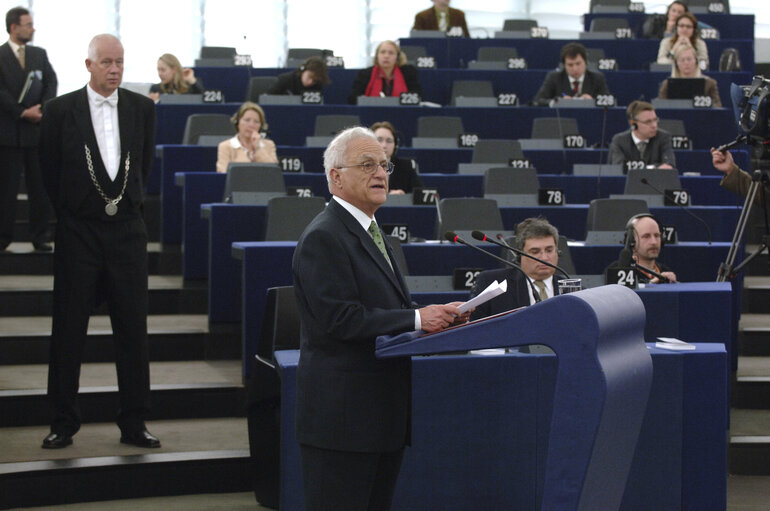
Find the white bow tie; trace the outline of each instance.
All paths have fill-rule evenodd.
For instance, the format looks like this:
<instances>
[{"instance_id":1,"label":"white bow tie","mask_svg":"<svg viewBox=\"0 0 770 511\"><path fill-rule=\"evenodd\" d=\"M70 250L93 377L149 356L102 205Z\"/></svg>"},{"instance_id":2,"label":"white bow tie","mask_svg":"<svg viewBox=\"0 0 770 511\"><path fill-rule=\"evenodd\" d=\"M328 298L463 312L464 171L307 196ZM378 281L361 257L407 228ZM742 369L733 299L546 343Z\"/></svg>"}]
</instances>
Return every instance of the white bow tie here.
<instances>
[{"instance_id":1,"label":"white bow tie","mask_svg":"<svg viewBox=\"0 0 770 511\"><path fill-rule=\"evenodd\" d=\"M106 98L98 94L95 99L95 106L99 107L106 103L113 107L117 106L118 102L118 95L112 95Z\"/></svg>"}]
</instances>

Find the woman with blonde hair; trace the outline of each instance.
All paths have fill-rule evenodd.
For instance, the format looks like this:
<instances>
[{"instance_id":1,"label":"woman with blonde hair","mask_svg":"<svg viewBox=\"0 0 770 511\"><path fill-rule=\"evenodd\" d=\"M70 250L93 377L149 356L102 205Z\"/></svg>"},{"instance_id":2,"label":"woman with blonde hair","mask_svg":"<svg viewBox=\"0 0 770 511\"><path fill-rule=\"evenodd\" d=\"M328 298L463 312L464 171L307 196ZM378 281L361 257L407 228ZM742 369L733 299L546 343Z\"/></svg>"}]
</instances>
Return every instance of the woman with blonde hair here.
<instances>
[{"instance_id":1,"label":"woman with blonde hair","mask_svg":"<svg viewBox=\"0 0 770 511\"><path fill-rule=\"evenodd\" d=\"M157 65L157 71L161 82L151 86L149 95L153 100L158 101L160 94L199 94L203 93L204 89L201 82L196 78L192 69L183 67L177 57L169 53L165 53L159 59Z\"/></svg>"},{"instance_id":2,"label":"woman with blonde hair","mask_svg":"<svg viewBox=\"0 0 770 511\"><path fill-rule=\"evenodd\" d=\"M715 80L702 74L698 64L695 49L691 46L681 46L676 50L673 63L671 78L705 78L705 84L704 95L711 97L713 107L722 107L722 104L718 89L718 85ZM668 78L661 85L659 92L658 97L664 99L668 98Z\"/></svg>"},{"instance_id":3,"label":"woman with blonde hair","mask_svg":"<svg viewBox=\"0 0 770 511\"><path fill-rule=\"evenodd\" d=\"M378 96L383 97L392 96L399 97L402 92L414 92L422 96L422 90L417 77L417 69L410 65L406 64L407 58L396 42L387 40L380 43L377 47L373 61L373 66L361 70L356 76L348 100L349 104L356 104L358 96Z\"/></svg>"},{"instance_id":4,"label":"woman with blonde hair","mask_svg":"<svg viewBox=\"0 0 770 511\"><path fill-rule=\"evenodd\" d=\"M259 162L274 163L278 162L275 143L264 136L263 132L267 130L267 124L264 112L260 106L252 102L244 102L231 119L237 135L232 138L221 142L218 146L218 156L216 164L216 171L220 173L226 173L230 162Z\"/></svg>"}]
</instances>

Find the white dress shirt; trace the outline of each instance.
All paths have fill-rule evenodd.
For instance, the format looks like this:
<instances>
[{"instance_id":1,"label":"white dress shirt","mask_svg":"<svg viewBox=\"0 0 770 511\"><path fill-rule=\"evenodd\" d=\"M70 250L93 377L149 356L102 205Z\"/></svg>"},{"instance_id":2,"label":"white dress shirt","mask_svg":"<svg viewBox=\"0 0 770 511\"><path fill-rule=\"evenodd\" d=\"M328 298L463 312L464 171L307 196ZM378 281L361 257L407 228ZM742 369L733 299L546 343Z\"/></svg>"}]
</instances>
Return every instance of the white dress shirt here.
<instances>
[{"instance_id":1,"label":"white dress shirt","mask_svg":"<svg viewBox=\"0 0 770 511\"><path fill-rule=\"evenodd\" d=\"M337 196L332 196L332 199L336 201L344 208L348 211L367 233L370 225L372 221L376 221L375 217L370 217L358 208L355 206ZM421 320L419 311L415 309L415 330L421 330Z\"/></svg>"},{"instance_id":2,"label":"white dress shirt","mask_svg":"<svg viewBox=\"0 0 770 511\"><path fill-rule=\"evenodd\" d=\"M86 88L87 92L90 112L95 135L101 157L110 179L114 181L119 171L121 151L117 105L118 93L117 89L107 98L94 91L89 84Z\"/></svg>"}]
</instances>

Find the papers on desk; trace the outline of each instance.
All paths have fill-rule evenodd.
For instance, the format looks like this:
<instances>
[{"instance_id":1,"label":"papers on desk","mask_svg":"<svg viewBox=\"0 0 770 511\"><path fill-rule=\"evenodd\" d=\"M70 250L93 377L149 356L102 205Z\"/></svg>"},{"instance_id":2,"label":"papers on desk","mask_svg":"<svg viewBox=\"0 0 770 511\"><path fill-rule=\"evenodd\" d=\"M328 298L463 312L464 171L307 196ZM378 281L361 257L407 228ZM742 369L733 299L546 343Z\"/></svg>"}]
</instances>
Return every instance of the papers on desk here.
<instances>
[{"instance_id":1,"label":"papers on desk","mask_svg":"<svg viewBox=\"0 0 770 511\"><path fill-rule=\"evenodd\" d=\"M464 313L478 306L507 291L507 280L504 280L500 283L494 281L485 289L475 297L468 301L462 304L458 307L461 313Z\"/></svg>"},{"instance_id":2,"label":"papers on desk","mask_svg":"<svg viewBox=\"0 0 770 511\"><path fill-rule=\"evenodd\" d=\"M695 350L696 346L692 344L685 342L675 338L659 337L655 344L655 347L670 350Z\"/></svg>"}]
</instances>

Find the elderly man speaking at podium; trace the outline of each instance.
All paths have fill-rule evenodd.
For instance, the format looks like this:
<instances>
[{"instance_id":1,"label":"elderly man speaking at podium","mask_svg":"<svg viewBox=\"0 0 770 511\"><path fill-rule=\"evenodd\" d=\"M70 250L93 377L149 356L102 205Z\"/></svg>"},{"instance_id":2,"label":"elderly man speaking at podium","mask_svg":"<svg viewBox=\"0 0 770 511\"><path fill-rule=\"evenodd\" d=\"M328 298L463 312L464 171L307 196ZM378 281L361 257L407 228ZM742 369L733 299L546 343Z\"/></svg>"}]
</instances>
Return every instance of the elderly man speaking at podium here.
<instances>
[{"instance_id":1,"label":"elderly man speaking at podium","mask_svg":"<svg viewBox=\"0 0 770 511\"><path fill-rule=\"evenodd\" d=\"M301 451L306 510L386 510L390 508L405 446L409 439L411 391L409 358L380 360L375 357L376 336L422 329L427 332L434 332L467 320L469 314L461 314L456 303L415 308L396 261L374 218L375 211L386 202L388 191L388 176L392 168L374 134L368 129L357 127L345 130L331 142L324 155L324 163L329 189L333 196L325 210L312 221L299 240L293 259L294 284L302 321L300 358L297 375L296 429Z\"/></svg>"}]
</instances>

